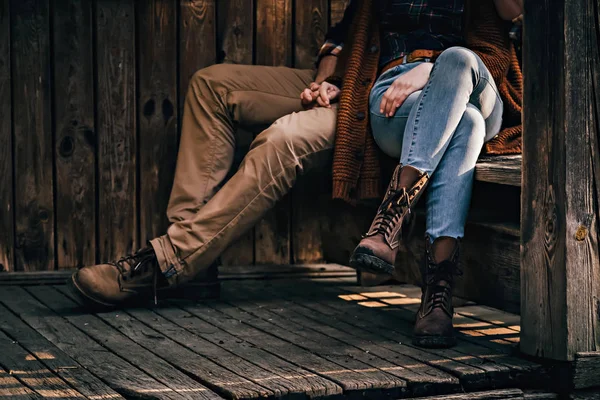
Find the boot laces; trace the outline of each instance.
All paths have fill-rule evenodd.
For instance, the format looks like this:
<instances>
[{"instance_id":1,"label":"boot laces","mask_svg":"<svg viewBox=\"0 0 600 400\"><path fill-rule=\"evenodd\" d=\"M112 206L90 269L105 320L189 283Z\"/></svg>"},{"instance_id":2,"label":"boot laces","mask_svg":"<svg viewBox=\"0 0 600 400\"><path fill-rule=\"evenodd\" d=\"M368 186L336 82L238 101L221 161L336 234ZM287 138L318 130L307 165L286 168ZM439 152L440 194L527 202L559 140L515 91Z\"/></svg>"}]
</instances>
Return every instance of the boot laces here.
<instances>
[{"instance_id":1,"label":"boot laces","mask_svg":"<svg viewBox=\"0 0 600 400\"><path fill-rule=\"evenodd\" d=\"M397 224L407 208L410 214L411 207L410 198L406 189L402 188L401 190L394 192L389 192L389 196L381 205L378 214L375 219L376 232L385 234L391 232L392 228Z\"/></svg>"},{"instance_id":2,"label":"boot laces","mask_svg":"<svg viewBox=\"0 0 600 400\"><path fill-rule=\"evenodd\" d=\"M133 279L135 276L143 274L147 272L150 267L153 273L153 285L154 303L157 304L158 280L158 270L154 264L155 256L153 251L150 247L139 251L131 255L128 255L115 262L109 263L118 269L122 276L123 281L127 281Z\"/></svg>"},{"instance_id":3,"label":"boot laces","mask_svg":"<svg viewBox=\"0 0 600 400\"><path fill-rule=\"evenodd\" d=\"M426 277L426 285L431 288L428 303L430 303L432 309L439 308L445 309L448 302L451 302L451 286L455 276L463 276L463 271L455 265L455 262L451 261L444 261L436 265L430 258L428 264L428 269ZM447 282L447 284L442 284L442 282Z\"/></svg>"}]
</instances>

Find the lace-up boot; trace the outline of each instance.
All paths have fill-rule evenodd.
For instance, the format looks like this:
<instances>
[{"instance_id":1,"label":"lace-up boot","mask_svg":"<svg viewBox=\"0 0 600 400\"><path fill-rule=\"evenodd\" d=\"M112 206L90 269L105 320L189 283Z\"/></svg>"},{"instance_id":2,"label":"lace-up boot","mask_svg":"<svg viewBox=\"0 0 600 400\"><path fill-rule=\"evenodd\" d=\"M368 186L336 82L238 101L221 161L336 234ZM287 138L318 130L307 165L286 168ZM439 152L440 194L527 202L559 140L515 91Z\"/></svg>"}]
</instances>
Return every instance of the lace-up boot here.
<instances>
[{"instance_id":1,"label":"lace-up boot","mask_svg":"<svg viewBox=\"0 0 600 400\"><path fill-rule=\"evenodd\" d=\"M147 301L153 297L156 304L157 290L161 287L166 287L167 283L160 270L155 253L152 248L145 248L132 255L123 258L115 262L92 266L84 267L75 272L68 283L73 291L87 306L97 309L109 309L128 304Z\"/></svg>"},{"instance_id":2,"label":"lace-up boot","mask_svg":"<svg viewBox=\"0 0 600 400\"><path fill-rule=\"evenodd\" d=\"M429 179L428 175L420 172L410 167L403 167L399 165L395 171L383 201L369 230L354 251L350 260L351 267L367 272L393 274L395 259L403 239L409 237L414 225L415 219L411 211L424 191Z\"/></svg>"},{"instance_id":3,"label":"lace-up boot","mask_svg":"<svg viewBox=\"0 0 600 400\"><path fill-rule=\"evenodd\" d=\"M458 267L459 249L458 240L444 237L437 239L431 246L429 238L426 238L426 252L422 269L422 294L421 305L418 311L414 329L413 342L416 346L431 348L444 348L454 346L456 342L452 321L453 315L452 296L454 277L463 274Z\"/></svg>"}]
</instances>

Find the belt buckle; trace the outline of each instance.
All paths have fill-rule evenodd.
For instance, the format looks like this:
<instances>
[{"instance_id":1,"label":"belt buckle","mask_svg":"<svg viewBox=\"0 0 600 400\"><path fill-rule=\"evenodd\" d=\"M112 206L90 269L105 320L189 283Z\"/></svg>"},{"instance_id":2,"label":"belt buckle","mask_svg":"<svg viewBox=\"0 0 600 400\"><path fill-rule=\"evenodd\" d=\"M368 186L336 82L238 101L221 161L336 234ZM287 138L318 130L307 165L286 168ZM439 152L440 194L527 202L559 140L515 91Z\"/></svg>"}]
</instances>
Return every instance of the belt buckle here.
<instances>
[{"instance_id":1,"label":"belt buckle","mask_svg":"<svg viewBox=\"0 0 600 400\"><path fill-rule=\"evenodd\" d=\"M408 54L405 54L403 58L402 64L407 64L408 62Z\"/></svg>"}]
</instances>

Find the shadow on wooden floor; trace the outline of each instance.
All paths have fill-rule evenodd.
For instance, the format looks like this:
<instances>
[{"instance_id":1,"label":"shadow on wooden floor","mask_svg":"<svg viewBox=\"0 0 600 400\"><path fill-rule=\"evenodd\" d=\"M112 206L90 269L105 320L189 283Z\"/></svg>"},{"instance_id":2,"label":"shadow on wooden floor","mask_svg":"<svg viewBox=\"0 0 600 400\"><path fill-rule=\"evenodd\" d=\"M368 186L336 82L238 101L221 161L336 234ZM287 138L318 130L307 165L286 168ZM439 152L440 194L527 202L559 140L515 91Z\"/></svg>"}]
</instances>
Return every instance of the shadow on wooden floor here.
<instances>
[{"instance_id":1,"label":"shadow on wooden floor","mask_svg":"<svg viewBox=\"0 0 600 400\"><path fill-rule=\"evenodd\" d=\"M390 398L439 396L450 399L554 398L550 395L523 391L546 387L544 367L519 357L515 349L519 335L519 317L486 307L469 304L457 308L455 323L460 333L459 346L445 350L419 349L411 344L412 319L419 303L420 289L407 285L366 288L356 286L354 277L328 277L319 279L271 280L258 279L223 280L219 299L198 302L183 300L161 301L157 307L135 308L92 315L81 308L64 286L5 286L0 292L0 398L20 399L46 397L101 399L136 398L174 399L319 398Z\"/></svg>"}]
</instances>

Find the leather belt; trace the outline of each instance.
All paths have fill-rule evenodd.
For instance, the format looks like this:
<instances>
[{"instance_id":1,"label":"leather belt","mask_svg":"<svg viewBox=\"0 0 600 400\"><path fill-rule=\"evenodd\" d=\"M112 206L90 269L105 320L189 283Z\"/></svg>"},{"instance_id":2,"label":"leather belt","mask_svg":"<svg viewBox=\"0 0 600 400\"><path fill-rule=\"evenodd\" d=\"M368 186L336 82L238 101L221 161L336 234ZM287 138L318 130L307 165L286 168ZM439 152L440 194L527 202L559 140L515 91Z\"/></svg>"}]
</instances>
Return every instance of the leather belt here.
<instances>
[{"instance_id":1,"label":"leather belt","mask_svg":"<svg viewBox=\"0 0 600 400\"><path fill-rule=\"evenodd\" d=\"M416 50L404 56L387 63L381 70L381 74L394 67L404 64L420 61L429 62L433 62L441 53L441 51L429 50Z\"/></svg>"}]
</instances>

